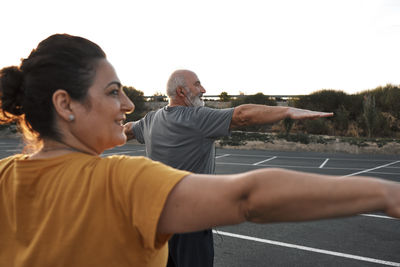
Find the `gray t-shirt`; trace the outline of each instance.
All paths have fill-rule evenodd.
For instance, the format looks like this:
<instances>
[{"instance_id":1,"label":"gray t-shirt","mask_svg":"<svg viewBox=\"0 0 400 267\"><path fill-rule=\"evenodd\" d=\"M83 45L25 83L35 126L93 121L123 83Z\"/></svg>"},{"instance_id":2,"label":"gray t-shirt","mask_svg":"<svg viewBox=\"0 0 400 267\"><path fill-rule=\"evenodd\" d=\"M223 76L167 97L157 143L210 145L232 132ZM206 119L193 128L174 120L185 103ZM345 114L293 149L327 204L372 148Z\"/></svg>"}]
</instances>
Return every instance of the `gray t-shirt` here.
<instances>
[{"instance_id":1,"label":"gray t-shirt","mask_svg":"<svg viewBox=\"0 0 400 267\"><path fill-rule=\"evenodd\" d=\"M137 140L141 143L145 143L147 156L153 160L159 161L178 169L190 171L196 173L212 174L215 170L215 153L214 142L216 138L230 135L229 128L232 118L234 108L222 109L213 109L204 107L167 106L156 111L149 112L145 117L134 123L133 130Z\"/></svg>"}]
</instances>

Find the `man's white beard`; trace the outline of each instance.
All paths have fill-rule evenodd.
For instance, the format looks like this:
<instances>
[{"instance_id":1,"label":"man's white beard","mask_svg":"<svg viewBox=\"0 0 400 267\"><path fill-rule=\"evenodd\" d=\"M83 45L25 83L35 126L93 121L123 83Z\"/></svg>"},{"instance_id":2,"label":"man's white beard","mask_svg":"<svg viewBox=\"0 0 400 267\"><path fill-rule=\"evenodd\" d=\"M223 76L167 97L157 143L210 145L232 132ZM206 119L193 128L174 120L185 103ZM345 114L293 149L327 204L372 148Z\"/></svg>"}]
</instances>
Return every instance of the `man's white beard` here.
<instances>
[{"instance_id":1,"label":"man's white beard","mask_svg":"<svg viewBox=\"0 0 400 267\"><path fill-rule=\"evenodd\" d=\"M186 97L186 103L188 106L197 107L203 107L205 104L203 100L201 100L202 94L197 96L192 97L194 96L192 94L190 91L189 96Z\"/></svg>"},{"instance_id":2,"label":"man's white beard","mask_svg":"<svg viewBox=\"0 0 400 267\"><path fill-rule=\"evenodd\" d=\"M193 101L193 106L196 107L202 107L206 104L205 103L200 97L201 96L196 96Z\"/></svg>"}]
</instances>

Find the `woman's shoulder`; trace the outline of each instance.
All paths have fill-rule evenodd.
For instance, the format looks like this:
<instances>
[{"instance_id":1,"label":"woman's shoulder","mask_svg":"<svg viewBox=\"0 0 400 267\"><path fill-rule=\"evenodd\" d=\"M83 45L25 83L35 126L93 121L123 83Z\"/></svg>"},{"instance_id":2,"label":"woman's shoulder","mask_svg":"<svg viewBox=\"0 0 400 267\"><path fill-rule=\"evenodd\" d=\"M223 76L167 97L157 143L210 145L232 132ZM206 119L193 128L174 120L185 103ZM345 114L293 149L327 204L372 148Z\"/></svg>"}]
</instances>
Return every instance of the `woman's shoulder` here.
<instances>
[{"instance_id":1,"label":"woman's shoulder","mask_svg":"<svg viewBox=\"0 0 400 267\"><path fill-rule=\"evenodd\" d=\"M12 164L17 160L27 159L29 156L30 155L20 154L14 154L16 155L9 156L5 158L0 159L0 169L4 167L5 166Z\"/></svg>"},{"instance_id":2,"label":"woman's shoulder","mask_svg":"<svg viewBox=\"0 0 400 267\"><path fill-rule=\"evenodd\" d=\"M154 174L161 175L169 173L179 173L184 171L177 170L158 161L154 161L146 157L142 156L111 155L111 156L105 157L101 159L102 166L107 166L107 168L116 170L121 173L128 173L136 175L143 174Z\"/></svg>"},{"instance_id":3,"label":"woman's shoulder","mask_svg":"<svg viewBox=\"0 0 400 267\"><path fill-rule=\"evenodd\" d=\"M136 156L120 155L117 154L113 155L101 157L100 156L99 162L101 163L120 164L129 163L127 164L134 163L143 163L143 164L151 162L152 161L148 158L143 156Z\"/></svg>"},{"instance_id":4,"label":"woman's shoulder","mask_svg":"<svg viewBox=\"0 0 400 267\"><path fill-rule=\"evenodd\" d=\"M141 156L116 155L109 155L111 156L106 156L100 157L96 160L95 164L96 164L98 168L106 168L107 170L111 170L113 169L118 171L119 172L131 171L133 170L137 171L138 169L142 169L148 167L154 162L147 157Z\"/></svg>"}]
</instances>

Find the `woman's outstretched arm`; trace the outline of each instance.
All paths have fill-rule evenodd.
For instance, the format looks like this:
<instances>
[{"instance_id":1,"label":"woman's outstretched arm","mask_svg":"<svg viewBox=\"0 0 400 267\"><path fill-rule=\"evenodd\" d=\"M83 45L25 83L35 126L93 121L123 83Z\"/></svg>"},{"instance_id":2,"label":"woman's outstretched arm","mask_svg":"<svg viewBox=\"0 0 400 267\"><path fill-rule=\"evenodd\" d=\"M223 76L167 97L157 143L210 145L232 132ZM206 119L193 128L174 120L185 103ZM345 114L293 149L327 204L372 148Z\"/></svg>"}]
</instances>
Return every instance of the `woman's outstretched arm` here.
<instances>
[{"instance_id":1,"label":"woman's outstretched arm","mask_svg":"<svg viewBox=\"0 0 400 267\"><path fill-rule=\"evenodd\" d=\"M292 171L281 169L262 169L233 175L209 175L193 174L186 177L171 191L159 221L158 232L163 233L175 233L196 231L219 225L237 224L246 221L260 223L301 221L355 215L361 213L375 211L382 211L393 217L400 217L400 184L370 177L350 177L346 178Z\"/></svg>"}]
</instances>

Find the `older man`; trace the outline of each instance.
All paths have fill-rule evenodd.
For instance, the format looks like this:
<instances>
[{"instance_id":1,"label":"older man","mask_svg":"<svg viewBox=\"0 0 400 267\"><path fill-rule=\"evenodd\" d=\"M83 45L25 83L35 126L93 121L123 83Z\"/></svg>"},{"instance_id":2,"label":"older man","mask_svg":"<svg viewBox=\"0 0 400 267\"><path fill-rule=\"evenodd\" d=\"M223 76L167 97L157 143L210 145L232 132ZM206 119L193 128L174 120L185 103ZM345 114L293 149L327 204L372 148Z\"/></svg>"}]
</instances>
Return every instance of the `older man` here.
<instances>
[{"instance_id":1,"label":"older man","mask_svg":"<svg viewBox=\"0 0 400 267\"><path fill-rule=\"evenodd\" d=\"M167 84L167 94L169 98L169 103L166 107L150 112L139 121L126 123L125 128L128 139L136 138L140 143L145 143L147 156L154 160L160 161L175 168L186 170L196 173L213 174L215 169L215 155L214 142L217 138L229 135L231 129L240 126L273 123L288 117L294 119L307 119L332 116L332 113L318 112L287 107L246 104L234 108L220 109L215 109L204 107L204 102L201 98L206 91L195 73L188 70L176 70L170 77ZM212 230L174 235L169 242L169 255L168 266L189 267L197 266L201 267L213 265L214 252Z\"/></svg>"}]
</instances>

